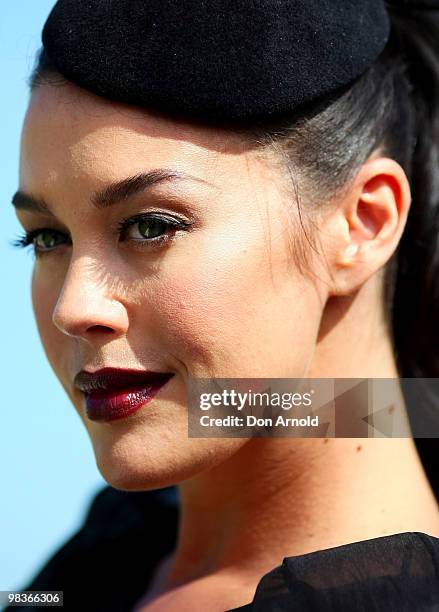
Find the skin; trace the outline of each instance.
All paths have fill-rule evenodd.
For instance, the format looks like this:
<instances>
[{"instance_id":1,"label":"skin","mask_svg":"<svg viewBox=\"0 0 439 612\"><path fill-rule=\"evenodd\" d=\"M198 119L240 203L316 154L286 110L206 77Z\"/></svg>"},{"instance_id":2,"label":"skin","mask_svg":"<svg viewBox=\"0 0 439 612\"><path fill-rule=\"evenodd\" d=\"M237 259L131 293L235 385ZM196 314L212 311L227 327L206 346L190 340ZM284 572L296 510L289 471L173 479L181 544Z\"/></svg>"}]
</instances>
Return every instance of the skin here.
<instances>
[{"instance_id":1,"label":"skin","mask_svg":"<svg viewBox=\"0 0 439 612\"><path fill-rule=\"evenodd\" d=\"M54 216L17 209L17 216L26 231L49 227L71 237L71 244L65 243L36 258L32 280L32 299L38 330L48 359L90 436L99 470L108 483L119 489L140 491L179 483L182 513L177 547L149 587L143 610L222 610L250 602L261 576L289 556L387 534L416 530L439 536L438 509L411 438L377 439L324 438L200 439L187 437L186 391L189 377L273 378L328 377L398 377L382 305L382 271L401 239L410 205L410 189L402 168L394 161L376 153L362 166L348 191L317 215L319 248L317 253L304 243L308 273L304 274L290 257L291 231L298 242L302 232L284 168L269 154L250 147L239 135L175 120L98 98L70 84L38 87L32 94L23 129L20 170L20 190L47 203ZM151 403L128 418L106 423L90 421L85 413L84 396L72 383L80 369L94 371L106 366L173 372L174 377ZM167 181L101 211L92 206L92 194L116 181L160 167L186 172L200 180ZM122 219L142 212L156 212L191 223L190 230L178 231L165 246L140 246L139 226L132 227L124 241L114 230Z\"/></svg>"}]
</instances>

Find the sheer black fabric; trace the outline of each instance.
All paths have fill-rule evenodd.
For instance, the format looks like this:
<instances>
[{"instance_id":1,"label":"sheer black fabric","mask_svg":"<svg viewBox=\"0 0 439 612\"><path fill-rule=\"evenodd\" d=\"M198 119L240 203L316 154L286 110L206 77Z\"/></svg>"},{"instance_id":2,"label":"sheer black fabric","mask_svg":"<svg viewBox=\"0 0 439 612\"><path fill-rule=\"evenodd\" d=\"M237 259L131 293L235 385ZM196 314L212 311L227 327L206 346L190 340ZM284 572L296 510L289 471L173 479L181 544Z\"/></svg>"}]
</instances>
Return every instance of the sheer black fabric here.
<instances>
[{"instance_id":1,"label":"sheer black fabric","mask_svg":"<svg viewBox=\"0 0 439 612\"><path fill-rule=\"evenodd\" d=\"M439 538L418 532L406 532L357 542L284 559L282 564L264 576L259 582L253 603L228 611L275 612L299 611L320 612L324 611L383 612L387 611L404 612L439 610Z\"/></svg>"},{"instance_id":2,"label":"sheer black fabric","mask_svg":"<svg viewBox=\"0 0 439 612\"><path fill-rule=\"evenodd\" d=\"M327 612L331 611L354 612L439 612L439 538L420 532L405 532L347 544L280 560L280 565L260 578L252 602L225 612L281 612L292 611ZM20 590L64 590L64 609L68 612L131 612L142 598L158 563L175 548L179 508L177 488L171 487L155 491L129 493L106 486L93 497L81 527L46 562L31 582ZM437 440L424 439L416 442L434 491L438 495L433 459L433 454L437 455ZM6 608L5 612L35 609L26 606Z\"/></svg>"}]
</instances>

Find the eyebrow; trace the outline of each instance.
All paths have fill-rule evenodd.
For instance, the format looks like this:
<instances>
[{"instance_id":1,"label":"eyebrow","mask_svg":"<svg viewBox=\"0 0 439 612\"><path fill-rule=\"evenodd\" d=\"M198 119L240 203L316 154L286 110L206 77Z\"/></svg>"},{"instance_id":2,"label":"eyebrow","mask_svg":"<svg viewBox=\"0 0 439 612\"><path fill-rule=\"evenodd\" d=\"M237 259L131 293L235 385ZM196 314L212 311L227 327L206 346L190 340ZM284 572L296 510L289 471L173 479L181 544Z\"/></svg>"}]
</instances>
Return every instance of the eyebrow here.
<instances>
[{"instance_id":1,"label":"eyebrow","mask_svg":"<svg viewBox=\"0 0 439 612\"><path fill-rule=\"evenodd\" d=\"M164 168L160 168L136 175L113 183L92 195L91 200L94 207L98 209L105 209L126 199L139 193L143 192L149 188L160 183L171 181L191 181L205 184L216 188L216 186L201 178L179 171ZM34 197L21 191L17 191L12 198L12 205L18 210L24 210L34 212L38 212L54 216L48 204L43 199Z\"/></svg>"}]
</instances>

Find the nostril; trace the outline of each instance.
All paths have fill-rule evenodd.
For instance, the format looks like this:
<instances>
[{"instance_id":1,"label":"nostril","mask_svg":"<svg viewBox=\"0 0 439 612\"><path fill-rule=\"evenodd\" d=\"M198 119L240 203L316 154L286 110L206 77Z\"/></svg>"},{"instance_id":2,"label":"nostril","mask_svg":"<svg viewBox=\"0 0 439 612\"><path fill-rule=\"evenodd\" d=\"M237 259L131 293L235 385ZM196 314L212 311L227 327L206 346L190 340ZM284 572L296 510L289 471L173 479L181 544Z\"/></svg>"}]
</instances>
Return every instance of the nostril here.
<instances>
[{"instance_id":1,"label":"nostril","mask_svg":"<svg viewBox=\"0 0 439 612\"><path fill-rule=\"evenodd\" d=\"M92 331L101 332L114 333L114 331L111 327L100 325L91 325L87 330L87 332L94 332Z\"/></svg>"}]
</instances>

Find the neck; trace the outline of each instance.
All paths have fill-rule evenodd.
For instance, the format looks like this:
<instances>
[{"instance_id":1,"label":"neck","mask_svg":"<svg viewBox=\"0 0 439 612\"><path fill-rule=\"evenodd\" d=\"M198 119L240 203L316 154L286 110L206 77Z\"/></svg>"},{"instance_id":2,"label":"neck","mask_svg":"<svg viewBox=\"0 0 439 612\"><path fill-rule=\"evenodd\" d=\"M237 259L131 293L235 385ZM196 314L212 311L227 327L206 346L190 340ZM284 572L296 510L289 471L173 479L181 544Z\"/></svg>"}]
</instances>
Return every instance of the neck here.
<instances>
[{"instance_id":1,"label":"neck","mask_svg":"<svg viewBox=\"0 0 439 612\"><path fill-rule=\"evenodd\" d=\"M169 581L175 585L220 571L258 577L282 562L283 557L302 554L347 543L405 531L421 531L439 536L439 522L437 507L411 438L379 439L253 439L228 463L181 485L181 518L178 544Z\"/></svg>"}]
</instances>

